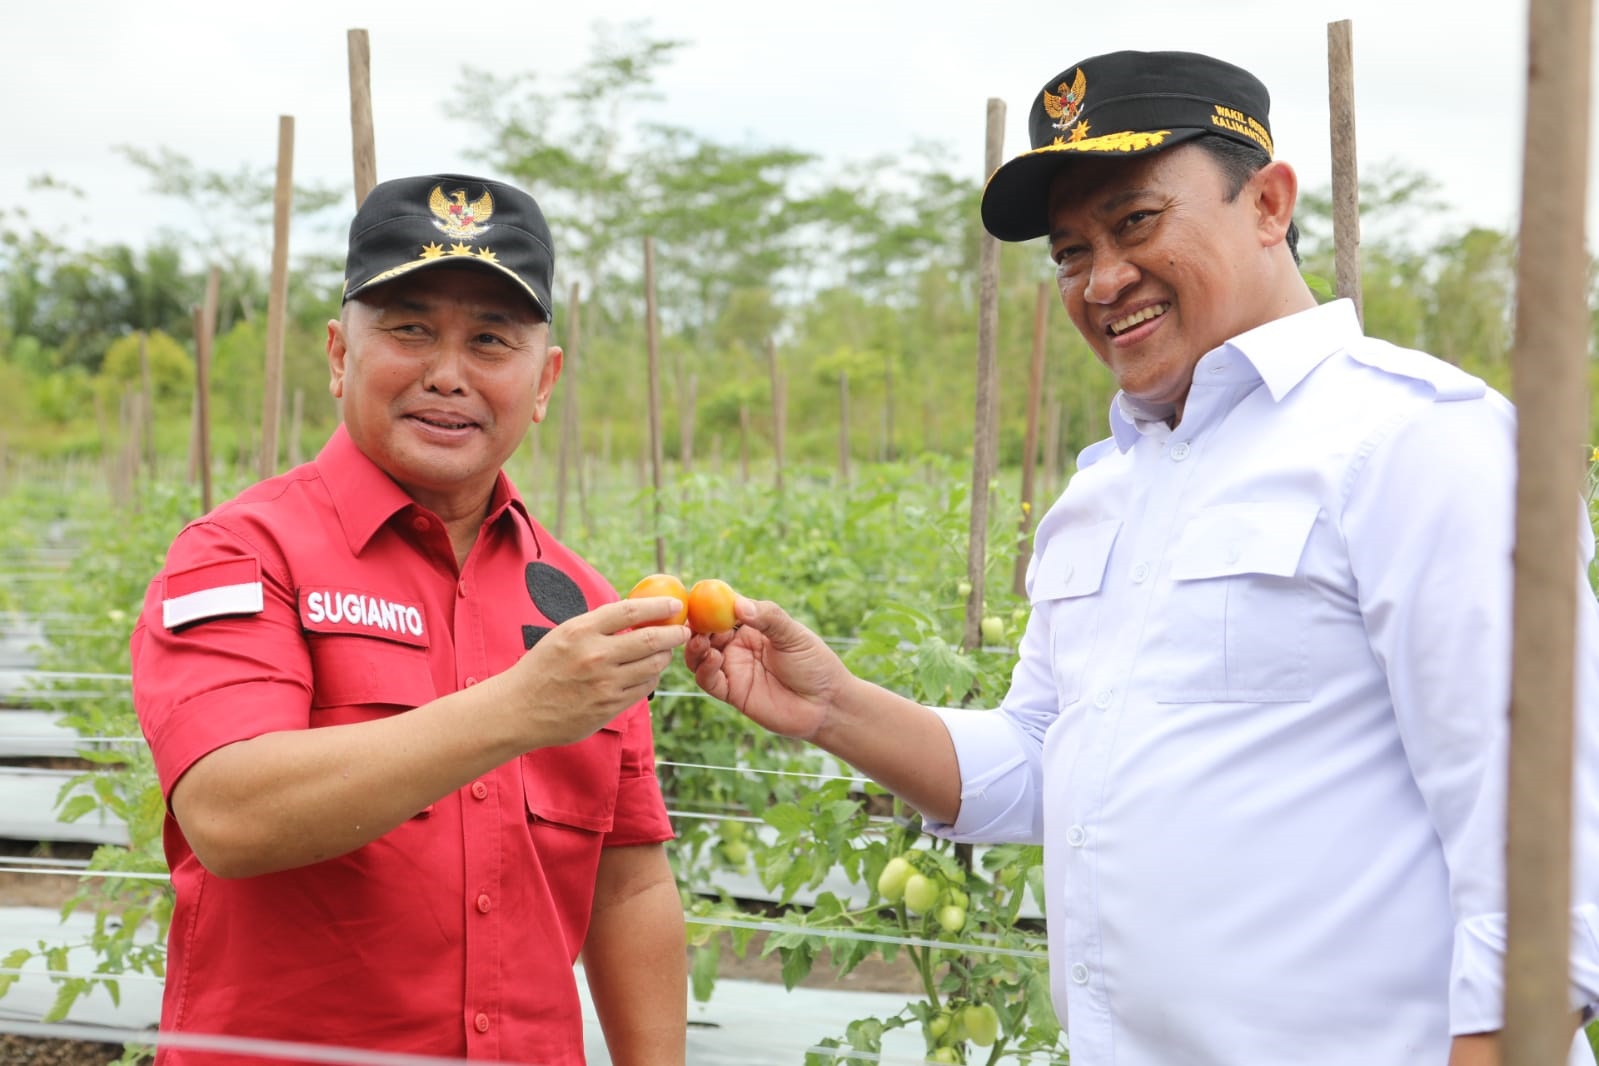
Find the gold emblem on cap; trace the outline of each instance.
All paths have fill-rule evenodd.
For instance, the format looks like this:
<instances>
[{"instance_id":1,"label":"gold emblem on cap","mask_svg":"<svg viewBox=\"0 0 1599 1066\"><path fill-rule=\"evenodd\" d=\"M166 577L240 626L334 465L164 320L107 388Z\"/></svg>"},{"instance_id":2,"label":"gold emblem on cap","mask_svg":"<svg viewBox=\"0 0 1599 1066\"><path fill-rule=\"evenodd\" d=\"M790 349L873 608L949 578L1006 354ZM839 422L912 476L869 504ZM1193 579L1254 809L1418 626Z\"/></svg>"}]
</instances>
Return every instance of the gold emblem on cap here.
<instances>
[{"instance_id":1,"label":"gold emblem on cap","mask_svg":"<svg viewBox=\"0 0 1599 1066\"><path fill-rule=\"evenodd\" d=\"M1161 145L1170 134L1170 130L1153 131L1121 131L1099 136L1070 139L1057 136L1051 144L1037 148L1035 152L1060 151L1087 152L1128 152L1141 151Z\"/></svg>"},{"instance_id":2,"label":"gold emblem on cap","mask_svg":"<svg viewBox=\"0 0 1599 1066\"><path fill-rule=\"evenodd\" d=\"M1057 130L1067 130L1076 120L1082 108L1086 91L1086 77L1079 67L1074 78L1069 84L1064 81L1057 88L1058 95L1045 89L1043 93L1043 103L1047 115L1056 120L1052 125Z\"/></svg>"},{"instance_id":3,"label":"gold emblem on cap","mask_svg":"<svg viewBox=\"0 0 1599 1066\"><path fill-rule=\"evenodd\" d=\"M435 218L434 225L451 238L471 238L479 235L487 230L487 223L494 213L494 204L491 194L487 190L477 199L468 203L465 189L458 189L446 194L440 184L431 191L429 198L429 207Z\"/></svg>"}]
</instances>

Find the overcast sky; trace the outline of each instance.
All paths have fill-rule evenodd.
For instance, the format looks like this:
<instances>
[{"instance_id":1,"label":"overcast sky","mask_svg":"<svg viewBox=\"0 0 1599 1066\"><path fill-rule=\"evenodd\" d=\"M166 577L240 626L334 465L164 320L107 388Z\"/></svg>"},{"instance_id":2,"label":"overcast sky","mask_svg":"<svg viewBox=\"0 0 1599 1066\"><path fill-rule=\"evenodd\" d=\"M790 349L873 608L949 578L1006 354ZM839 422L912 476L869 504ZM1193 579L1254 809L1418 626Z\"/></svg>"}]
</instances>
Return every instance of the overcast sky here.
<instances>
[{"instance_id":1,"label":"overcast sky","mask_svg":"<svg viewBox=\"0 0 1599 1066\"><path fill-rule=\"evenodd\" d=\"M980 177L986 99L998 96L1008 107L1007 156L1024 149L1026 110L1044 80L1084 57L1121 48L1202 50L1240 64L1262 77L1273 95L1271 122L1279 156L1295 164L1306 188L1328 183L1327 23L1352 19L1360 165L1397 161L1434 176L1459 221L1513 229L1519 209L1526 0L1115 0L1098 4L996 0L811 0L766 4L758 0L434 2L328 0L258 4L58 0L27 19L9 19L0 71L0 205L24 201L29 177L45 173L84 189L86 201L46 197L68 239L141 242L182 213L147 193L144 176L113 151L116 144L172 149L213 171L274 165L278 115L295 116L295 178L351 187L346 31L369 31L379 178L446 170L483 171L468 155L479 129L443 111L466 67L506 74L538 70L548 87L589 54L592 23L648 18L653 34L690 42L638 98L644 114L726 142L799 148L842 163L931 140L947 146L951 167Z\"/></svg>"}]
</instances>

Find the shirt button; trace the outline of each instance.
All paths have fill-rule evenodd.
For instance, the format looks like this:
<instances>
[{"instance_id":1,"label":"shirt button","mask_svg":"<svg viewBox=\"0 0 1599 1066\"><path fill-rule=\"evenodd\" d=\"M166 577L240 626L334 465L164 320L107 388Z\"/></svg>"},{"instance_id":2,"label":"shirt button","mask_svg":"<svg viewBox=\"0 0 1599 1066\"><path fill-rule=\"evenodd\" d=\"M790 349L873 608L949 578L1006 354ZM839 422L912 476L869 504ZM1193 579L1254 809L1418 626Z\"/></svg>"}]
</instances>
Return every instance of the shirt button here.
<instances>
[{"instance_id":1,"label":"shirt button","mask_svg":"<svg viewBox=\"0 0 1599 1066\"><path fill-rule=\"evenodd\" d=\"M1072 980L1079 985L1087 984L1089 977L1089 971L1085 964L1078 963L1073 965L1070 972ZM484 1017L480 1014L479 1019Z\"/></svg>"},{"instance_id":2,"label":"shirt button","mask_svg":"<svg viewBox=\"0 0 1599 1066\"><path fill-rule=\"evenodd\" d=\"M491 898L486 894L481 894L477 897L476 904L476 908L480 913L487 914L491 908Z\"/></svg>"},{"instance_id":3,"label":"shirt button","mask_svg":"<svg viewBox=\"0 0 1599 1066\"><path fill-rule=\"evenodd\" d=\"M1141 583L1148 577L1149 571L1148 565L1144 563L1139 563L1133 569L1131 573L1131 578L1134 583Z\"/></svg>"},{"instance_id":4,"label":"shirt button","mask_svg":"<svg viewBox=\"0 0 1599 1066\"><path fill-rule=\"evenodd\" d=\"M1100 709L1106 709L1111 705L1114 695L1113 690L1109 689L1105 689L1100 691L1095 697L1094 702L1096 707Z\"/></svg>"},{"instance_id":5,"label":"shirt button","mask_svg":"<svg viewBox=\"0 0 1599 1066\"><path fill-rule=\"evenodd\" d=\"M474 1026L479 1033L486 1033L490 1026L490 1020L486 1013L479 1012L474 1019Z\"/></svg>"},{"instance_id":6,"label":"shirt button","mask_svg":"<svg viewBox=\"0 0 1599 1066\"><path fill-rule=\"evenodd\" d=\"M413 528L419 531L425 531L429 528L429 523L427 518L423 516L417 516L412 519Z\"/></svg>"},{"instance_id":7,"label":"shirt button","mask_svg":"<svg viewBox=\"0 0 1599 1066\"><path fill-rule=\"evenodd\" d=\"M1086 843L1087 837L1087 832L1081 825L1074 825L1069 828L1066 838L1068 843L1073 847L1081 847Z\"/></svg>"},{"instance_id":8,"label":"shirt button","mask_svg":"<svg viewBox=\"0 0 1599 1066\"><path fill-rule=\"evenodd\" d=\"M1172 446L1169 454L1173 461L1182 461L1188 457L1191 448L1187 442L1178 442Z\"/></svg>"},{"instance_id":9,"label":"shirt button","mask_svg":"<svg viewBox=\"0 0 1599 1066\"><path fill-rule=\"evenodd\" d=\"M473 797L479 800L485 799L489 791L486 786L482 781L472 782L471 789L471 793Z\"/></svg>"},{"instance_id":10,"label":"shirt button","mask_svg":"<svg viewBox=\"0 0 1599 1066\"><path fill-rule=\"evenodd\" d=\"M465 686L470 687L477 683L477 678L469 676L465 680Z\"/></svg>"}]
</instances>

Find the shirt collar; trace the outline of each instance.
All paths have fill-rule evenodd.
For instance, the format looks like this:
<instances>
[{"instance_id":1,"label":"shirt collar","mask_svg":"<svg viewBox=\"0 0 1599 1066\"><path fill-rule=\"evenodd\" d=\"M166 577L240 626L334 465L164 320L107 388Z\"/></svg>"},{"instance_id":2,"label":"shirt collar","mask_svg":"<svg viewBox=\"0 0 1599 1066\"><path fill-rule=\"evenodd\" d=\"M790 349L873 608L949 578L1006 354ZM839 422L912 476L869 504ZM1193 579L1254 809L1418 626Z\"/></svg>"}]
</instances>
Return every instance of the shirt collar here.
<instances>
[{"instance_id":1,"label":"shirt collar","mask_svg":"<svg viewBox=\"0 0 1599 1066\"><path fill-rule=\"evenodd\" d=\"M351 551L359 554L375 534L394 516L411 508L421 509L405 491L354 444L345 426L340 424L314 461L318 472L327 489ZM532 528L525 506L503 469L497 475L492 493L486 522L497 521L508 508L514 508L528 527Z\"/></svg>"},{"instance_id":2,"label":"shirt collar","mask_svg":"<svg viewBox=\"0 0 1599 1066\"><path fill-rule=\"evenodd\" d=\"M1230 351L1241 357L1256 371L1274 401L1281 401L1318 365L1335 352L1348 347L1363 334L1351 300L1340 299L1264 323L1236 337L1203 356L1195 368ZM1110 426L1118 449L1125 452L1142 436L1162 431L1172 413L1171 406L1146 404L1118 391L1110 409Z\"/></svg>"}]
</instances>

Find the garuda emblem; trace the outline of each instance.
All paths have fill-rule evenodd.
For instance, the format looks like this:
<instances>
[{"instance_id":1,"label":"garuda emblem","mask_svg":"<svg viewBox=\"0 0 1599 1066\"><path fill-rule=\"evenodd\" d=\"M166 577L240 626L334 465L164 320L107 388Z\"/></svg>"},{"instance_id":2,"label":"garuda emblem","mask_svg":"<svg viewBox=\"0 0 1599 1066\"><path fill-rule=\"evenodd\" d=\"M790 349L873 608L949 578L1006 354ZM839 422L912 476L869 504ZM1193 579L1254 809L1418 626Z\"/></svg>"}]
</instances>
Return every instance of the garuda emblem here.
<instances>
[{"instance_id":1,"label":"garuda emblem","mask_svg":"<svg viewBox=\"0 0 1599 1066\"><path fill-rule=\"evenodd\" d=\"M492 196L486 191L476 200L469 203L464 189L458 189L446 194L439 185L434 187L429 198L429 207L435 217L434 225L449 236L457 238L470 238L481 234L487 230L487 224L494 211Z\"/></svg>"},{"instance_id":2,"label":"garuda emblem","mask_svg":"<svg viewBox=\"0 0 1599 1066\"><path fill-rule=\"evenodd\" d=\"M1064 131L1075 122L1082 108L1086 91L1086 78L1080 67L1070 84L1063 81L1058 87L1059 96L1045 89L1043 94L1045 111L1049 117L1056 120L1052 125L1054 129Z\"/></svg>"}]
</instances>

